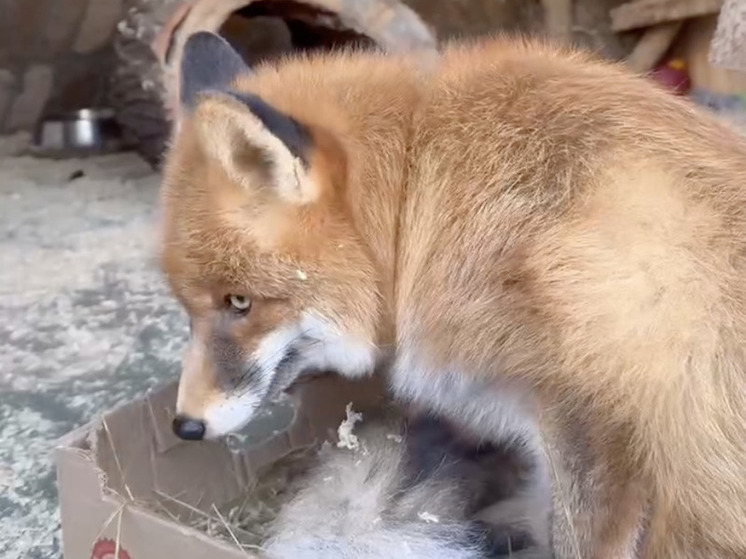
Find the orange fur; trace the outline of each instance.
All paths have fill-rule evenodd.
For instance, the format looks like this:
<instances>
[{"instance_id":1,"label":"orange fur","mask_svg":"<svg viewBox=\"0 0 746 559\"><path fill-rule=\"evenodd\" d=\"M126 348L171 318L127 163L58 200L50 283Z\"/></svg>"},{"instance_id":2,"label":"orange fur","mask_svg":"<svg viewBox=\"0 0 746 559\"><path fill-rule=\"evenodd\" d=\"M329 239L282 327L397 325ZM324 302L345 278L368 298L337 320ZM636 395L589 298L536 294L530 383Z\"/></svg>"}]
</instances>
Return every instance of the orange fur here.
<instances>
[{"instance_id":1,"label":"orange fur","mask_svg":"<svg viewBox=\"0 0 746 559\"><path fill-rule=\"evenodd\" d=\"M430 76L415 75L410 58L358 53L340 53L290 59L239 78L235 89L254 93L315 131L306 204L278 196L260 175L251 175L251 161L245 162L246 179L241 186L213 153L233 156L240 147L209 132L208 147L197 126L225 126L234 133L241 120L238 109L218 99L205 99L175 136L164 179L164 268L175 293L208 333L226 293L244 292L259 305L248 326L233 326L236 343L250 353L260 336L310 308L383 351L412 352L427 364L412 375L451 370L484 382L503 378L529 387L541 406L544 438L555 472L557 557L628 557L636 532L646 526L640 558L746 558L746 356L742 350L746 331L745 240L746 142L708 115L611 64L535 42L502 38L478 43L447 46Z\"/></svg>"}]
</instances>

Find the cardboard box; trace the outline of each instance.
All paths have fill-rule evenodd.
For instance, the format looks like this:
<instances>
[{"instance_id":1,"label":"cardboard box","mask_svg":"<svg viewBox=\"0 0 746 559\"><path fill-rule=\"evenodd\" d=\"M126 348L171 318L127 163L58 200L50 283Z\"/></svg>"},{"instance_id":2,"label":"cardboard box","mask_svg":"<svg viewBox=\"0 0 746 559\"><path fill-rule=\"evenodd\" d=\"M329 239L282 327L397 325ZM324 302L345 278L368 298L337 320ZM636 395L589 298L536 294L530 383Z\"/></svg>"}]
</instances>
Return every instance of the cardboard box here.
<instances>
[{"instance_id":1,"label":"cardboard box","mask_svg":"<svg viewBox=\"0 0 746 559\"><path fill-rule=\"evenodd\" d=\"M119 543L119 559L244 559L255 556L235 546L173 521L142 504L152 502L156 495L169 495L200 511L207 512L236 498L255 480L257 472L294 448L336 439L336 429L345 416L345 405L351 401L355 410L364 412L378 407L383 400L383 385L377 377L351 383L331 374L301 383L293 390L284 418L273 415L261 425L262 419L252 424L251 442L237 452L224 442L183 442L172 434L171 428L177 385L170 384L122 407L105 413L103 417L69 434L61 440L56 452L64 559L115 559L115 542ZM181 507L180 514L192 509Z\"/></svg>"}]
</instances>

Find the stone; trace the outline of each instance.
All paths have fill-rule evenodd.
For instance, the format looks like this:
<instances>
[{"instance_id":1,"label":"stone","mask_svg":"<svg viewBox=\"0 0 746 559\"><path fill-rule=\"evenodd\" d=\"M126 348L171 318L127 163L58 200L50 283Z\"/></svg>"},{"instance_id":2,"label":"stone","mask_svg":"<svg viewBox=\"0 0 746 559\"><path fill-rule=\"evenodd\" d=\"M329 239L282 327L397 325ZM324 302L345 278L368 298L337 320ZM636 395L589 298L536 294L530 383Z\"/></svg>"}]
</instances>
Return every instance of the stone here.
<instances>
[{"instance_id":1,"label":"stone","mask_svg":"<svg viewBox=\"0 0 746 559\"><path fill-rule=\"evenodd\" d=\"M105 46L111 38L118 22L124 14L121 0L90 0L84 15L72 48L74 52L85 54L93 52Z\"/></svg>"},{"instance_id":2,"label":"stone","mask_svg":"<svg viewBox=\"0 0 746 559\"><path fill-rule=\"evenodd\" d=\"M10 70L0 69L0 133L6 129L4 125L8 115L10 107L16 95L17 85L17 81L14 75Z\"/></svg>"},{"instance_id":3,"label":"stone","mask_svg":"<svg viewBox=\"0 0 746 559\"><path fill-rule=\"evenodd\" d=\"M52 67L45 65L33 65L27 69L23 78L22 89L11 106L6 121L6 130L12 132L31 129L38 121L50 96L54 77Z\"/></svg>"}]
</instances>

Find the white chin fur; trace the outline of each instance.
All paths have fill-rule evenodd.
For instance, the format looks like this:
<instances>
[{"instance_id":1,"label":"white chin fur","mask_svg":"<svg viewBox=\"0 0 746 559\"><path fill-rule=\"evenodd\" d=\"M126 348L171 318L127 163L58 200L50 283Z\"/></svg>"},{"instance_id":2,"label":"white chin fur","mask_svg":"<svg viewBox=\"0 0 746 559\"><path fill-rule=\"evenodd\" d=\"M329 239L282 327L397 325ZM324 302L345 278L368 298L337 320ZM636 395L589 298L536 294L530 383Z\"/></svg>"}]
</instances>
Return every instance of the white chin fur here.
<instances>
[{"instance_id":1,"label":"white chin fur","mask_svg":"<svg viewBox=\"0 0 746 559\"><path fill-rule=\"evenodd\" d=\"M304 352L304 367L322 370L333 370L346 377L353 378L362 376L371 373L374 368L376 359L376 348L371 342L344 334L338 328L316 315L307 312L301 321L300 328L305 335L318 342Z\"/></svg>"},{"instance_id":2,"label":"white chin fur","mask_svg":"<svg viewBox=\"0 0 746 559\"><path fill-rule=\"evenodd\" d=\"M254 416L261 399L259 394L247 393L240 397L230 397L210 405L207 409L204 417L206 428L205 439L215 439L239 430L248 424Z\"/></svg>"},{"instance_id":3,"label":"white chin fur","mask_svg":"<svg viewBox=\"0 0 746 559\"><path fill-rule=\"evenodd\" d=\"M346 335L324 320L315 315L305 314L300 323L276 329L264 337L251 358L257 365L259 378L255 381L252 392L247 392L239 397L228 397L209 406L205 414L206 438L214 439L239 430L251 421L260 403L270 388L277 374L277 368L291 346L299 352L292 371L282 373L285 378L277 379L288 387L304 370L334 371L348 378L360 377L371 372L375 366L376 352L374 345Z\"/></svg>"},{"instance_id":4,"label":"white chin fur","mask_svg":"<svg viewBox=\"0 0 746 559\"><path fill-rule=\"evenodd\" d=\"M289 347L293 347L300 353L294 365L296 377L302 370L314 369L319 370L333 370L344 376L352 378L362 376L371 372L374 368L376 357L375 347L370 343L344 334L328 322L314 314L306 313L298 324L280 328L270 333L262 340L252 358L259 364L263 375L262 386L269 386L275 374L276 369ZM305 341L298 341L302 337Z\"/></svg>"}]
</instances>

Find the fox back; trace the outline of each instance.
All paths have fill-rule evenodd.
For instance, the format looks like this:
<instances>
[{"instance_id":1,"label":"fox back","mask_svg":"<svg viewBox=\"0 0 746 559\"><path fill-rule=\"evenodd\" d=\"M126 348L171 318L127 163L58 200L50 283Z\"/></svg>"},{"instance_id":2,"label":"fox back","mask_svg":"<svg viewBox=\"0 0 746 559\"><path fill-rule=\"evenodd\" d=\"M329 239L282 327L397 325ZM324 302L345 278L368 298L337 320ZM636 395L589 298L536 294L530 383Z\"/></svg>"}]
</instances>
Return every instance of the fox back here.
<instances>
[{"instance_id":1,"label":"fox back","mask_svg":"<svg viewBox=\"0 0 746 559\"><path fill-rule=\"evenodd\" d=\"M556 557L734 558L746 556L746 381L743 341L746 330L745 241L746 141L710 116L616 65L538 42L506 38L445 46L437 66L418 72L416 56L353 51L307 55L251 69L217 36L197 33L186 43L182 73L183 115L168 156L164 178L163 267L174 292L190 315L192 332L182 371L174 430L185 438L216 438L248 423L258 408L309 371L328 368L352 378L388 362L393 392L454 419L475 436L494 441L519 441L535 458L533 485L553 488L553 535Z\"/></svg>"}]
</instances>

